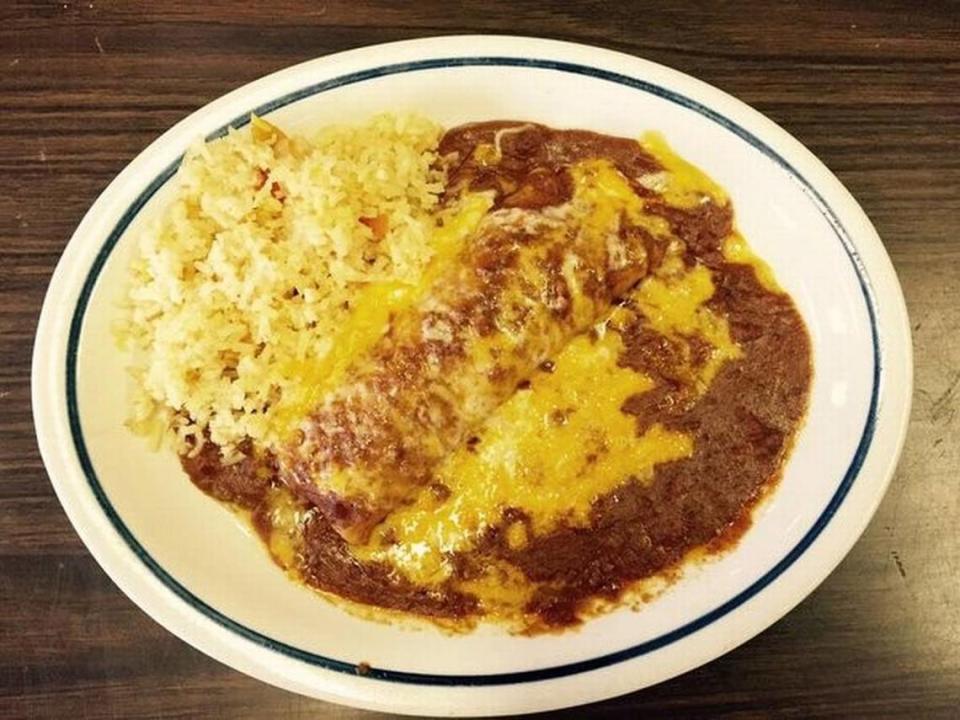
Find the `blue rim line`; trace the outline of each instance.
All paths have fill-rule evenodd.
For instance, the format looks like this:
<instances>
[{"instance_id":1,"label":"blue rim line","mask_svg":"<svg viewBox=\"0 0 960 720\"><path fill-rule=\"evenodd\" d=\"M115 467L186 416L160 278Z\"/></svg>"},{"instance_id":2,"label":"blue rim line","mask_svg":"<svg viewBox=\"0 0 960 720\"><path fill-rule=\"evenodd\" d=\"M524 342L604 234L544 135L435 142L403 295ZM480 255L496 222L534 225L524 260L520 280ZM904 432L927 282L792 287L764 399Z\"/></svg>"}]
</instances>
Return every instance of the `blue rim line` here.
<instances>
[{"instance_id":1,"label":"blue rim line","mask_svg":"<svg viewBox=\"0 0 960 720\"><path fill-rule=\"evenodd\" d=\"M494 674L464 675L441 675L372 668L363 677L402 683L437 686L488 686L547 680L595 670L647 654L701 630L757 595L801 557L824 529L840 507L859 472L875 431L881 370L881 359L873 295L865 268L842 223L817 190L793 166L764 142L731 120L696 101L652 83L620 74L583 65L550 60L486 56L424 60L388 65L320 82L266 103L250 111L263 115L305 98L340 87L390 75L425 70L461 67L522 67L569 73L617 83L664 99L698 113L738 136L784 169L810 199L831 226L855 269L869 316L874 359L873 385L867 419L858 446L843 478L827 506L798 544L764 575L734 597L691 622L655 638L626 649L587 660L536 670ZM85 312L99 275L116 244L141 209L176 172L182 156L160 173L126 210L102 246L81 289L69 330L66 363L66 386L68 419L77 456L95 497L117 532L141 561L175 595L224 628L264 648L325 669L355 675L355 664L309 652L273 639L236 622L191 593L156 562L120 518L99 482L83 438L76 393L76 363ZM209 135L208 139L219 137L249 122L249 111Z\"/></svg>"}]
</instances>

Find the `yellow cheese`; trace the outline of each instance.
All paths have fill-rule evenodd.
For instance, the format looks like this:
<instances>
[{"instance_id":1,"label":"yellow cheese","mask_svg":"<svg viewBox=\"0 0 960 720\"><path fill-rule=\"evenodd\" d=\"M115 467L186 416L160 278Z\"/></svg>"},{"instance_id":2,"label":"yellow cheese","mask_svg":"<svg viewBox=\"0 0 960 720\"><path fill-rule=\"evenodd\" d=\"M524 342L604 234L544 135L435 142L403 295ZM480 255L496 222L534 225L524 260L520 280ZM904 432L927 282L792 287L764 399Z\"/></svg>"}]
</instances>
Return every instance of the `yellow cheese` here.
<instances>
[{"instance_id":1,"label":"yellow cheese","mask_svg":"<svg viewBox=\"0 0 960 720\"><path fill-rule=\"evenodd\" d=\"M533 598L537 585L530 582L520 570L511 564L501 561L491 561L484 569L483 574L478 577L459 581L456 588L462 592L472 594L480 600L482 610L488 614L514 615L518 608L522 608Z\"/></svg>"},{"instance_id":2,"label":"yellow cheese","mask_svg":"<svg viewBox=\"0 0 960 720\"><path fill-rule=\"evenodd\" d=\"M776 280L773 272L769 265L753 251L740 233L736 231L726 238L723 249L725 259L731 263L751 265L760 283L768 290L779 293L784 292Z\"/></svg>"},{"instance_id":3,"label":"yellow cheese","mask_svg":"<svg viewBox=\"0 0 960 720\"><path fill-rule=\"evenodd\" d=\"M638 438L633 418L620 411L625 399L653 388L652 379L616 364L623 346L617 328L629 311L618 309L610 316L609 329L598 341L579 336L557 356L553 373L537 374L528 390L519 391L493 415L477 434L479 442L452 453L437 476L451 491L450 497L442 502L431 492L424 492L413 506L395 513L378 528L369 546L357 550L361 557L388 561L417 583L437 583L449 577L448 554L469 549L486 529L500 523L504 508L521 508L528 516L532 534L541 535L562 524L575 525L587 523L592 502L629 480L648 481L657 464L687 457L694 451L692 437L654 425ZM667 267L664 277L650 277L630 295L653 329L678 341L690 359L685 337L696 335L710 343L710 355L704 367L687 369L694 389L703 393L722 364L743 354L739 346L732 340L726 320L704 305L714 292L710 271L701 265L687 271L679 264ZM515 522L505 529L508 546L520 549L530 540L526 524ZM488 579L471 585L483 602ZM500 594L525 592L521 586L496 592Z\"/></svg>"},{"instance_id":4,"label":"yellow cheese","mask_svg":"<svg viewBox=\"0 0 960 720\"><path fill-rule=\"evenodd\" d=\"M705 391L724 362L743 356L742 350L731 337L728 324L725 318L704 305L712 296L715 291L710 270L701 264L688 271L684 269L672 272L669 266L662 276L647 278L632 295L650 327L660 333L675 340L697 335L711 345L710 354L704 367L699 369L692 381L701 393ZM680 345L689 351L688 346Z\"/></svg>"},{"instance_id":5,"label":"yellow cheese","mask_svg":"<svg viewBox=\"0 0 960 720\"><path fill-rule=\"evenodd\" d=\"M664 201L673 206L683 208L695 207L706 200L711 200L718 205L725 205L728 201L726 191L698 168L674 153L661 133L652 131L644 134L640 140L641 146L661 164L664 172L648 177L644 184L661 194Z\"/></svg>"},{"instance_id":6,"label":"yellow cheese","mask_svg":"<svg viewBox=\"0 0 960 720\"><path fill-rule=\"evenodd\" d=\"M289 362L283 371L285 376L298 379L295 389L284 398L275 415L279 438L285 439L316 406L327 392L343 381L345 372L353 361L368 351L385 332L391 316L413 305L424 296L434 281L454 259L467 239L473 234L492 205L492 193L473 193L467 195L448 212L439 214L443 224L436 227L431 237L434 254L422 276L412 283L387 282L370 284L359 289L352 304L350 319L338 332L327 355L310 362Z\"/></svg>"},{"instance_id":7,"label":"yellow cheese","mask_svg":"<svg viewBox=\"0 0 960 720\"><path fill-rule=\"evenodd\" d=\"M648 132L641 137L640 143L663 167L664 171L649 177L644 184L659 193L668 204L682 208L692 208L708 199L719 205L727 205L729 199L724 189L698 168L674 153L660 132ZM775 292L782 292L769 265L753 252L741 234L735 230L724 242L723 252L726 260L733 263L751 265L754 269L758 279L765 288Z\"/></svg>"},{"instance_id":8,"label":"yellow cheese","mask_svg":"<svg viewBox=\"0 0 960 720\"><path fill-rule=\"evenodd\" d=\"M633 225L639 225L655 236L667 236L670 232L669 223L661 217L644 212L644 200L635 194L624 176L605 158L579 162L571 170L575 187L574 206L587 209L587 216L583 222L583 232L592 233L602 241L618 230L621 216L625 215Z\"/></svg>"},{"instance_id":9,"label":"yellow cheese","mask_svg":"<svg viewBox=\"0 0 960 720\"><path fill-rule=\"evenodd\" d=\"M556 357L554 372L537 374L529 389L518 391L478 432L479 443L453 452L437 475L452 493L448 500L440 503L432 492L424 492L414 506L394 513L377 530L369 552L372 558L389 560L418 582L437 582L449 575L445 554L469 548L486 528L499 523L504 508L517 507L528 513L534 534L546 533L562 522L575 525L586 523L592 502L630 478L649 479L655 464L689 456L693 448L690 436L655 425L638 438L634 419L619 409L630 396L651 389L651 379L616 364L622 348L619 334L609 333L595 343L587 337L576 338ZM510 529L510 543L526 542L525 531Z\"/></svg>"}]
</instances>

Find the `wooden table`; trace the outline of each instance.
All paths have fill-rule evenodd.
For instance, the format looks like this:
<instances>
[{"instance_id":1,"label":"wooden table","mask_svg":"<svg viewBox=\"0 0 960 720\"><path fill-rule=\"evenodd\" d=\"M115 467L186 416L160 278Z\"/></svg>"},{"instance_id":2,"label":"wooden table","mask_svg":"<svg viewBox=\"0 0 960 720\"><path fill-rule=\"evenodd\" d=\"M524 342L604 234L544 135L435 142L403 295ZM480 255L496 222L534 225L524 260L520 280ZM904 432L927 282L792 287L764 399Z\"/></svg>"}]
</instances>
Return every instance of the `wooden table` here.
<instances>
[{"instance_id":1,"label":"wooden table","mask_svg":"<svg viewBox=\"0 0 960 720\"><path fill-rule=\"evenodd\" d=\"M114 587L77 539L54 496L37 452L30 413L29 367L34 327L49 276L74 226L108 181L158 134L193 110L248 80L308 58L372 43L435 34L502 31L557 37L612 47L678 68L733 93L772 117L819 155L857 197L876 225L899 272L911 313L916 351L916 386L911 430L899 470L878 514L851 554L810 598L764 634L723 658L673 681L564 716L779 717L960 716L960 386L960 5L953 3L705 3L700 7L670 7L671 3L389 2L130 2L7 0L0 9L0 587L0 716L24 718L177 717L267 718L368 717L372 715L294 696L240 675L193 650L149 619Z\"/></svg>"}]
</instances>

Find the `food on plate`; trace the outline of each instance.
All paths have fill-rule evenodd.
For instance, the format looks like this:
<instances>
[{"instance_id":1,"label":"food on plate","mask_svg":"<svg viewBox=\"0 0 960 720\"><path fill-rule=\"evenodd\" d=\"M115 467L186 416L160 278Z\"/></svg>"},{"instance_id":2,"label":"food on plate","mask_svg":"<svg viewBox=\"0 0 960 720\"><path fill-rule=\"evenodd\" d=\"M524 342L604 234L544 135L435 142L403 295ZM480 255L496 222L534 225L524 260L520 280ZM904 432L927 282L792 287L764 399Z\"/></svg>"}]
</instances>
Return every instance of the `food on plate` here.
<instances>
[{"instance_id":1,"label":"food on plate","mask_svg":"<svg viewBox=\"0 0 960 720\"><path fill-rule=\"evenodd\" d=\"M609 605L650 593L689 559L729 547L749 525L753 505L776 483L805 412L811 379L810 347L805 327L791 300L734 227L732 204L723 189L671 151L657 133L635 140L520 121L477 122L445 130L420 116L380 115L359 126L330 126L308 136L293 135L255 116L248 126L192 148L183 161L172 200L140 240L117 338L128 352L135 391L130 426L172 446L196 486L249 517L275 561L307 586L362 605L428 617L463 628L486 616L530 632L567 627Z\"/></svg>"}]
</instances>

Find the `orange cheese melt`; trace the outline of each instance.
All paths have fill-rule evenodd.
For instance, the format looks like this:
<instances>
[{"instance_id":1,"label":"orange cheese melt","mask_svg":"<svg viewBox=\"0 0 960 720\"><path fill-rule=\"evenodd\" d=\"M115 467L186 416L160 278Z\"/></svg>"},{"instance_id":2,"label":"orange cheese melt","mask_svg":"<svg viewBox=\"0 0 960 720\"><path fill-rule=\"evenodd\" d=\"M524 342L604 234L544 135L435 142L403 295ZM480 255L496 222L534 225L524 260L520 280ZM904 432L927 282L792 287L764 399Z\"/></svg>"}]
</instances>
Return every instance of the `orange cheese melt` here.
<instances>
[{"instance_id":1,"label":"orange cheese melt","mask_svg":"<svg viewBox=\"0 0 960 720\"><path fill-rule=\"evenodd\" d=\"M505 403L477 434L480 442L453 452L438 473L438 480L452 490L450 498L439 504L431 492L424 492L414 506L394 513L375 532L373 556L388 559L420 583L443 580L449 572L445 555L468 548L486 528L499 522L505 507L521 508L529 514L534 534L546 533L562 521L574 525L586 523L592 502L631 477L647 480L656 464L689 456L694 448L690 436L654 426L638 439L634 419L619 410L629 396L652 388L650 378L617 365L617 358L622 349L619 335L611 332L595 344L587 337L577 338L556 357L554 373L542 373ZM513 541L524 543L523 535Z\"/></svg>"},{"instance_id":2,"label":"orange cheese melt","mask_svg":"<svg viewBox=\"0 0 960 720\"><path fill-rule=\"evenodd\" d=\"M299 422L314 409L326 393L343 381L345 372L355 359L370 350L383 334L392 315L412 306L423 297L434 281L456 256L468 238L473 234L492 205L492 195L488 193L467 194L457 205L441 215L444 221L431 235L434 254L422 277L414 279L408 284L396 282L369 284L357 292L349 322L342 327L333 340L329 354L310 362L292 362L285 370L285 375L298 378L297 390L282 398L276 413L276 436L281 442L291 434Z\"/></svg>"}]
</instances>

